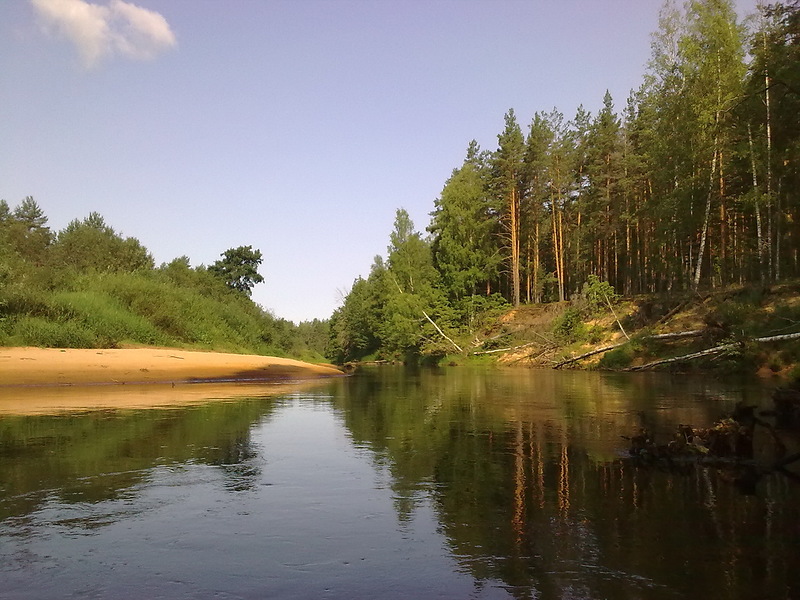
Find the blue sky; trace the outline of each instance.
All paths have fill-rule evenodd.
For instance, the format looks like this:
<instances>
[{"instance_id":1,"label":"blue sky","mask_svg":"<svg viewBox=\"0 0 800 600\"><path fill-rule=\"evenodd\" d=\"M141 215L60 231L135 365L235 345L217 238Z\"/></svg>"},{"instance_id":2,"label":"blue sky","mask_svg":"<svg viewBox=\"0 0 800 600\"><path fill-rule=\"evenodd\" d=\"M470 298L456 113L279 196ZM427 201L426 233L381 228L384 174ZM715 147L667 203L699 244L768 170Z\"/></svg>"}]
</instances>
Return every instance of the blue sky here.
<instances>
[{"instance_id":1,"label":"blue sky","mask_svg":"<svg viewBox=\"0 0 800 600\"><path fill-rule=\"evenodd\" d=\"M513 107L524 129L536 111L558 108L570 119L580 103L594 113L608 88L619 109L641 81L661 0L225 0L1 0L0 9L0 196L13 206L31 194L46 212L55 231L96 210L120 233L140 239L160 264L186 254L194 265L213 263L228 248L248 244L262 250L264 283L256 287L252 298L278 316L296 321L329 317L357 275L367 276L375 254L385 255L396 208L406 208L420 231L425 229L436 197L473 137L485 149L494 149L506 110ZM757 0L737 0L741 15L751 12Z\"/></svg>"}]
</instances>

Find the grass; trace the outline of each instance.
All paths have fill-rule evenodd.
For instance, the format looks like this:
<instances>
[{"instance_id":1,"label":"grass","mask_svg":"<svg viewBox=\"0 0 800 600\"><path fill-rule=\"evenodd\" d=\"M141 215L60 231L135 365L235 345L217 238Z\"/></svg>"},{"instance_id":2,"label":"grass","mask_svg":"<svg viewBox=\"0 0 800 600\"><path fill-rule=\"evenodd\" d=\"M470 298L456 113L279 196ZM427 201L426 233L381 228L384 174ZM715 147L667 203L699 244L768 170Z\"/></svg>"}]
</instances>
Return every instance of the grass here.
<instances>
[{"instance_id":1,"label":"grass","mask_svg":"<svg viewBox=\"0 0 800 600\"><path fill-rule=\"evenodd\" d=\"M138 273L86 273L73 277L66 289L50 290L44 287L32 286L0 290L0 344L51 347L106 348L128 345L161 345L243 353L285 355L287 350L279 345L286 337L283 324L242 295L207 280L197 282L196 286L179 283L156 270Z\"/></svg>"}]
</instances>

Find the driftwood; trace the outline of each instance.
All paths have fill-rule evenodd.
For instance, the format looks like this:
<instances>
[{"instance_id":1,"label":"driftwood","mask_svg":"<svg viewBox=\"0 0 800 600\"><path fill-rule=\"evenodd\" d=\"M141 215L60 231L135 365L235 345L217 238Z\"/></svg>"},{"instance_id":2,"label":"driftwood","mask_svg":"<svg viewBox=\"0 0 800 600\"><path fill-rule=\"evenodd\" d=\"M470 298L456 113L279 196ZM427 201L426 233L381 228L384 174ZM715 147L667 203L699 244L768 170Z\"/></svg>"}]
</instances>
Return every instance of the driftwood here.
<instances>
[{"instance_id":1,"label":"driftwood","mask_svg":"<svg viewBox=\"0 0 800 600\"><path fill-rule=\"evenodd\" d=\"M651 362L646 364L627 368L626 371L638 371L650 369L661 365L692 360L703 357L723 353L742 346L743 342L734 342L716 346L705 350ZM697 337L703 335L704 330L688 330L688 331L650 335L640 338L644 340L657 340L676 339L690 337ZM624 345L628 341L620 343L608 345L562 361L554 365L555 369L591 356L609 351ZM766 343L796 339L800 338L800 333L754 338L750 341L756 343Z\"/></svg>"},{"instance_id":2,"label":"driftwood","mask_svg":"<svg viewBox=\"0 0 800 600\"><path fill-rule=\"evenodd\" d=\"M691 360L702 357L720 353L740 346L740 343L730 343L693 353L655 361L642 365L630 367L624 370L631 371L637 371L649 369L660 365Z\"/></svg>"},{"instance_id":3,"label":"driftwood","mask_svg":"<svg viewBox=\"0 0 800 600\"><path fill-rule=\"evenodd\" d=\"M513 360L511 364L517 363L527 359L531 363L539 359L546 354L555 350L555 347L546 347L542 350L538 354L534 356L530 356L520 357Z\"/></svg>"},{"instance_id":4,"label":"driftwood","mask_svg":"<svg viewBox=\"0 0 800 600\"><path fill-rule=\"evenodd\" d=\"M502 332L498 334L487 338L483 340L477 339L477 335L475 340L470 344L475 348L481 347L488 342L507 336L510 333L506 332Z\"/></svg>"}]
</instances>

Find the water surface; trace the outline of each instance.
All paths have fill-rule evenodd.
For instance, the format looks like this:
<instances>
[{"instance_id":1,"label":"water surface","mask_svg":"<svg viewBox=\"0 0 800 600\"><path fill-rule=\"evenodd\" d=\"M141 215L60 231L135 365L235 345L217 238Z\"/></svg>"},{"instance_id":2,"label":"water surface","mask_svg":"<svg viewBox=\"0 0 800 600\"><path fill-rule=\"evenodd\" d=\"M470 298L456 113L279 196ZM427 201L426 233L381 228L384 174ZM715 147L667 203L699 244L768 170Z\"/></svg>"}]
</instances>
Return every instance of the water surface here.
<instances>
[{"instance_id":1,"label":"water surface","mask_svg":"<svg viewBox=\"0 0 800 600\"><path fill-rule=\"evenodd\" d=\"M694 464L671 470L638 467L625 458L626 436L644 426L666 438L678 423L708 425L739 402L767 403L768 391L762 386L733 381L640 374L620 376L595 373L456 368L432 371L383 368L277 396L237 397L159 409L63 410L52 415L0 415L0 598L639 598L797 598L800 594L800 487L787 477L767 474L756 482L755 494L743 495L732 481L732 470Z\"/></svg>"}]
</instances>

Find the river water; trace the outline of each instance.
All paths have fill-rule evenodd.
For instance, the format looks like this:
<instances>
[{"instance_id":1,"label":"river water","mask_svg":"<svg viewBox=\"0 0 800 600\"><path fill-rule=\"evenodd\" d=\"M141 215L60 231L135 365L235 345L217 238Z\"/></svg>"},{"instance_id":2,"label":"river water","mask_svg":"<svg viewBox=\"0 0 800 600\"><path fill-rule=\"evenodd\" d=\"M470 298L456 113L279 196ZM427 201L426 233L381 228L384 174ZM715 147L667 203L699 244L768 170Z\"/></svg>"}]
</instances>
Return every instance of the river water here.
<instances>
[{"instance_id":1,"label":"river water","mask_svg":"<svg viewBox=\"0 0 800 600\"><path fill-rule=\"evenodd\" d=\"M765 474L746 495L734 482L732 469L688 463L672 469L637 466L626 457L627 442L620 437L645 428L666 439L679 423L707 426L741 401L767 406L770 392L763 385L710 378L471 368L420 370L385 367L284 394L256 397L240 386L237 397L155 409L77 409L37 415L0 415L0 598L219 599L246 598L425 599L429 598L650 599L787 599L800 597L800 485L780 474Z\"/></svg>"}]
</instances>

